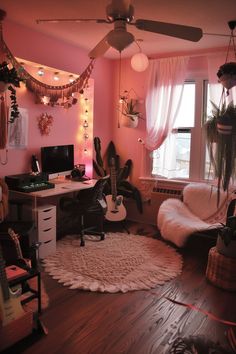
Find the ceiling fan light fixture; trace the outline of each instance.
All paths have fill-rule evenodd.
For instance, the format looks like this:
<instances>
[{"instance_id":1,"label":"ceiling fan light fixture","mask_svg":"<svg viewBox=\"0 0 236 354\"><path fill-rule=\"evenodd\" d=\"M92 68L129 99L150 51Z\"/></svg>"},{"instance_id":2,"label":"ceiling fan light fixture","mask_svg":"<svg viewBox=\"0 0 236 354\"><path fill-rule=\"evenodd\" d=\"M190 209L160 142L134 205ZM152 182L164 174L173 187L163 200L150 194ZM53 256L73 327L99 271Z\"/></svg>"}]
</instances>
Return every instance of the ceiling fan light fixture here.
<instances>
[{"instance_id":1,"label":"ceiling fan light fixture","mask_svg":"<svg viewBox=\"0 0 236 354\"><path fill-rule=\"evenodd\" d=\"M149 65L149 60L145 53L140 52L135 54L134 54L131 59L131 66L133 69L134 70L138 72L142 72L146 70L147 69Z\"/></svg>"},{"instance_id":2,"label":"ceiling fan light fixture","mask_svg":"<svg viewBox=\"0 0 236 354\"><path fill-rule=\"evenodd\" d=\"M111 31L107 36L107 41L109 45L120 52L130 45L134 40L134 38L133 34L130 33L123 30L114 30L116 31Z\"/></svg>"}]
</instances>

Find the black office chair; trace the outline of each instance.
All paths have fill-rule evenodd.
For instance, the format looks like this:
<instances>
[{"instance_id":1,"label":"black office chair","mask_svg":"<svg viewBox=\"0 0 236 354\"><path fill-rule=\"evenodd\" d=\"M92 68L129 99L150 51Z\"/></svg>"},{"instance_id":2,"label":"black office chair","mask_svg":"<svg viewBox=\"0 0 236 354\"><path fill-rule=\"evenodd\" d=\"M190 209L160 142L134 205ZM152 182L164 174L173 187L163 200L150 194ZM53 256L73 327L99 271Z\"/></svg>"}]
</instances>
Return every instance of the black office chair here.
<instances>
[{"instance_id":1,"label":"black office chair","mask_svg":"<svg viewBox=\"0 0 236 354\"><path fill-rule=\"evenodd\" d=\"M87 189L82 190L78 193L76 198L73 198L65 196L60 199L60 208L72 217L78 219L80 224L80 228L79 232L81 243L80 241L80 246L84 246L85 244L84 238L85 234L95 235L100 236L100 240L104 240L105 236L104 229L103 231L104 216L107 210L107 206L104 194L103 195L104 188L110 176L105 176L97 181L93 188Z\"/></svg>"}]
</instances>

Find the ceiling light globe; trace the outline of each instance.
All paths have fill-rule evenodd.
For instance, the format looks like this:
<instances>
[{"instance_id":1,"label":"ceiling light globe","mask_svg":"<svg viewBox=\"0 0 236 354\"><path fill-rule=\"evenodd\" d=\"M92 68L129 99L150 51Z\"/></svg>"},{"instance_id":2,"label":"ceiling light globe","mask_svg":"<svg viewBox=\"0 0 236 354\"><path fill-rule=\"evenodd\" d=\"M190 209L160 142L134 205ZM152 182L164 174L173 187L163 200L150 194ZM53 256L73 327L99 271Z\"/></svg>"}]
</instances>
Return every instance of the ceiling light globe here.
<instances>
[{"instance_id":1,"label":"ceiling light globe","mask_svg":"<svg viewBox=\"0 0 236 354\"><path fill-rule=\"evenodd\" d=\"M132 56L131 61L131 66L133 69L134 70L138 72L142 72L146 70L149 64L149 60L147 56L144 53L140 52Z\"/></svg>"}]
</instances>

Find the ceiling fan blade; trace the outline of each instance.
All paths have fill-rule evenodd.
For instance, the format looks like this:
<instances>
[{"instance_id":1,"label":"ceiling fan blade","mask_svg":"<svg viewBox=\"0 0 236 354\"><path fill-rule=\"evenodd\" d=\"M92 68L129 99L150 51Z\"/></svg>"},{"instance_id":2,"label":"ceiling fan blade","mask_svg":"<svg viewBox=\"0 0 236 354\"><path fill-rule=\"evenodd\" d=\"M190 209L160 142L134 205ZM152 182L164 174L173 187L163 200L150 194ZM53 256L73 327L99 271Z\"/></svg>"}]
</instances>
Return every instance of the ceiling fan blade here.
<instances>
[{"instance_id":1,"label":"ceiling fan blade","mask_svg":"<svg viewBox=\"0 0 236 354\"><path fill-rule=\"evenodd\" d=\"M203 33L201 28L175 24L155 21L142 19L138 19L134 24L138 29L151 32L158 33L191 41L195 42L199 41L202 37Z\"/></svg>"},{"instance_id":2,"label":"ceiling fan blade","mask_svg":"<svg viewBox=\"0 0 236 354\"><path fill-rule=\"evenodd\" d=\"M44 23L50 23L67 22L78 22L76 23L83 22L88 22L105 23L111 23L108 20L104 19L87 19L77 18L73 18L71 19L37 19L35 20L37 24Z\"/></svg>"},{"instance_id":3,"label":"ceiling fan blade","mask_svg":"<svg viewBox=\"0 0 236 354\"><path fill-rule=\"evenodd\" d=\"M103 55L110 47L110 46L107 40L107 35L89 52L89 58L94 59Z\"/></svg>"}]
</instances>

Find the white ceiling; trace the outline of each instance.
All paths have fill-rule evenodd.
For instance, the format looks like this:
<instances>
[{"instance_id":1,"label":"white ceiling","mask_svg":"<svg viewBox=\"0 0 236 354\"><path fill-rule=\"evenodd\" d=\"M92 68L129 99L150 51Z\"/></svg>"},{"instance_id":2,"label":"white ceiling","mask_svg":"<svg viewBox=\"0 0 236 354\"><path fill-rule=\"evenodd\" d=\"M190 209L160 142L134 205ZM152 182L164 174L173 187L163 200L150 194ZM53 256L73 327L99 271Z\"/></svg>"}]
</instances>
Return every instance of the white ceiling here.
<instances>
[{"instance_id":1,"label":"white ceiling","mask_svg":"<svg viewBox=\"0 0 236 354\"><path fill-rule=\"evenodd\" d=\"M105 8L110 0L29 0L1 0L1 8L7 12L7 19L68 42L85 49L89 53L104 36L113 28L113 24L100 24L91 22L73 23L46 23L36 24L36 19L52 18L106 18ZM135 11L135 21L139 18L173 23L193 26L202 28L204 33L212 33L229 35L230 31L228 25L228 21L232 20L236 20L236 0L132 0ZM229 37L204 35L202 39L197 43L166 36L143 31L136 29L135 26L128 26L128 30L138 39L144 40L140 44L143 52L150 56L155 56L161 53L182 53L186 51L197 52L201 50L223 47L227 46L229 41ZM129 57L138 51L137 44L133 43L122 52L122 57ZM105 57L118 59L119 54L116 50L111 48L107 52Z\"/></svg>"}]
</instances>

